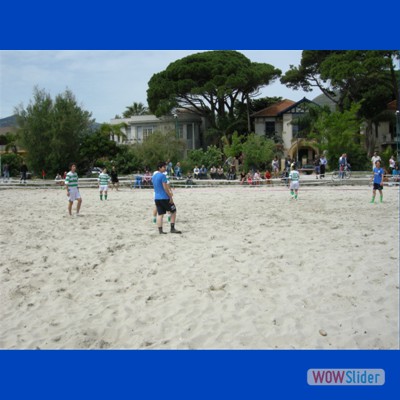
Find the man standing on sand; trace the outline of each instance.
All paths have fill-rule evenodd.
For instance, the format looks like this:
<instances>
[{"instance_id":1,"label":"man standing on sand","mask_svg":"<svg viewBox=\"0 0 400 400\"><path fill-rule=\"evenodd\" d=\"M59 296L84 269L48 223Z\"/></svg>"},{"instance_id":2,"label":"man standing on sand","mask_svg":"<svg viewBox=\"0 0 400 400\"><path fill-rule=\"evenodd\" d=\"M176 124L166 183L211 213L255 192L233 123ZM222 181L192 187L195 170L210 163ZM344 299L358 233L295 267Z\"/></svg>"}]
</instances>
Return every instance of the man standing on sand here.
<instances>
[{"instance_id":1,"label":"man standing on sand","mask_svg":"<svg viewBox=\"0 0 400 400\"><path fill-rule=\"evenodd\" d=\"M70 216L72 216L72 206L74 201L77 200L77 216L79 216L79 212L81 207L82 199L79 192L78 185L78 176L76 172L76 164L71 162L70 170L67 174L65 180L65 185L69 202L68 207L68 211Z\"/></svg>"},{"instance_id":2,"label":"man standing on sand","mask_svg":"<svg viewBox=\"0 0 400 400\"><path fill-rule=\"evenodd\" d=\"M381 169L381 165L379 160L378 159L375 163L375 167L373 170L374 175L373 178L373 194L372 199L369 203L374 203L375 202L376 190L378 190L380 194L380 203L384 202L383 201L383 192L382 194L383 186L383 181L384 171L382 167Z\"/></svg>"},{"instance_id":3,"label":"man standing on sand","mask_svg":"<svg viewBox=\"0 0 400 400\"><path fill-rule=\"evenodd\" d=\"M163 232L163 217L169 210L171 213L171 227L170 232L172 233L181 234L181 231L175 229L176 211L176 207L173 200L173 194L171 189L168 183L166 175L164 173L166 170L166 162L160 162L157 167L160 173L155 173L152 178L154 190L154 194L155 204L157 208L157 226L160 234L166 234L166 232Z\"/></svg>"},{"instance_id":4,"label":"man standing on sand","mask_svg":"<svg viewBox=\"0 0 400 400\"><path fill-rule=\"evenodd\" d=\"M290 185L289 185L291 197L291 199L297 200L298 198L299 183L300 175L296 168L297 167L292 167L291 171L288 178Z\"/></svg>"},{"instance_id":5,"label":"man standing on sand","mask_svg":"<svg viewBox=\"0 0 400 400\"><path fill-rule=\"evenodd\" d=\"M99 175L98 179L99 185L100 199L102 202L103 198L103 191L105 200L107 200L108 194L108 185L111 179L111 177L107 174L107 170L105 167L102 172Z\"/></svg>"}]
</instances>

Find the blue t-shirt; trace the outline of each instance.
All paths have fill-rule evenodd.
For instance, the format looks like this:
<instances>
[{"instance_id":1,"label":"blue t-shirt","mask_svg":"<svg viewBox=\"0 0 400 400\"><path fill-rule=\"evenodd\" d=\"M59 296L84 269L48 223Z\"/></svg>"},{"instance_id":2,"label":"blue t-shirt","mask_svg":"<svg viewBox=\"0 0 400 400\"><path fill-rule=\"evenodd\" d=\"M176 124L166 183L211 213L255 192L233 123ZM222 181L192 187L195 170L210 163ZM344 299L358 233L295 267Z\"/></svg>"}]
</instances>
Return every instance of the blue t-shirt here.
<instances>
[{"instance_id":1,"label":"blue t-shirt","mask_svg":"<svg viewBox=\"0 0 400 400\"><path fill-rule=\"evenodd\" d=\"M374 174L374 178L373 183L380 184L382 183L384 172L383 168L376 168L376 166L373 170Z\"/></svg>"},{"instance_id":2,"label":"blue t-shirt","mask_svg":"<svg viewBox=\"0 0 400 400\"><path fill-rule=\"evenodd\" d=\"M163 182L167 183L167 177L162 173L156 173L152 178L153 185L154 189L154 199L157 200L161 200L165 199L169 200L169 197L165 190L163 186Z\"/></svg>"}]
</instances>

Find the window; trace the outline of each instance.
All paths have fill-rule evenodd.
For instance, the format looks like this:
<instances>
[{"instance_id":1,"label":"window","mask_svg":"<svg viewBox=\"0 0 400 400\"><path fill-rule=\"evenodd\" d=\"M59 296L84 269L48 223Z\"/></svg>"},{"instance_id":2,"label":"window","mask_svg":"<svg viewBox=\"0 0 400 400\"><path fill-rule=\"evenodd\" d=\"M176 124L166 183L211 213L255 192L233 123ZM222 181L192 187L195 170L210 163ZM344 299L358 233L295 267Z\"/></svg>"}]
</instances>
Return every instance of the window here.
<instances>
[{"instance_id":1,"label":"window","mask_svg":"<svg viewBox=\"0 0 400 400\"><path fill-rule=\"evenodd\" d=\"M137 135L135 140L139 142L141 142L148 138L153 132L154 131L154 127L152 126L137 126L136 129L136 133Z\"/></svg>"},{"instance_id":2,"label":"window","mask_svg":"<svg viewBox=\"0 0 400 400\"><path fill-rule=\"evenodd\" d=\"M265 136L270 139L273 139L275 136L276 131L275 126L275 122L273 121L266 121L265 124Z\"/></svg>"},{"instance_id":3,"label":"window","mask_svg":"<svg viewBox=\"0 0 400 400\"><path fill-rule=\"evenodd\" d=\"M147 139L153 132L153 128L152 126L150 127L143 127L143 140Z\"/></svg>"},{"instance_id":4,"label":"window","mask_svg":"<svg viewBox=\"0 0 400 400\"><path fill-rule=\"evenodd\" d=\"M293 138L297 138L299 133L299 125L297 124L293 124L292 127L292 136Z\"/></svg>"}]
</instances>

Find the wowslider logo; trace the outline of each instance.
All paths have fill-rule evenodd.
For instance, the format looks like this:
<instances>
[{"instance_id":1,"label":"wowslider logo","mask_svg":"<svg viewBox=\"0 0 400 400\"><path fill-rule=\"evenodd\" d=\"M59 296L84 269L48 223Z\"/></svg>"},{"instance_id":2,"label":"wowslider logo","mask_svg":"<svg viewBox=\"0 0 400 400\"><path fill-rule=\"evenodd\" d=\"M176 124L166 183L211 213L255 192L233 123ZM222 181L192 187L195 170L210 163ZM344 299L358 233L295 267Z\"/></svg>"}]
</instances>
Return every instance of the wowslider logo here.
<instances>
[{"instance_id":1,"label":"wowslider logo","mask_svg":"<svg viewBox=\"0 0 400 400\"><path fill-rule=\"evenodd\" d=\"M342 385L375 386L384 385L385 381L385 371L382 369L309 369L307 372L307 383L310 385Z\"/></svg>"}]
</instances>

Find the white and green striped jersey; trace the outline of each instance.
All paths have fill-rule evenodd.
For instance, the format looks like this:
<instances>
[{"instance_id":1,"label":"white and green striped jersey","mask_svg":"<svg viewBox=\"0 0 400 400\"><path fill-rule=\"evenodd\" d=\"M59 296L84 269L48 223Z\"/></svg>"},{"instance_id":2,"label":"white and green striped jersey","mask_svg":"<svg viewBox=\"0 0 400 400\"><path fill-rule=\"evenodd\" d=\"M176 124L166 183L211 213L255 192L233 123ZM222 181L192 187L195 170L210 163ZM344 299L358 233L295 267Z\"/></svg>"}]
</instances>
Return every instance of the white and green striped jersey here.
<instances>
[{"instance_id":1,"label":"white and green striped jersey","mask_svg":"<svg viewBox=\"0 0 400 400\"><path fill-rule=\"evenodd\" d=\"M98 179L100 186L104 186L108 185L108 184L111 179L111 178L108 174L104 173L100 173Z\"/></svg>"},{"instance_id":2,"label":"white and green striped jersey","mask_svg":"<svg viewBox=\"0 0 400 400\"><path fill-rule=\"evenodd\" d=\"M298 171L294 170L292 171L291 171L289 175L289 179L293 181L299 181L300 175Z\"/></svg>"},{"instance_id":3,"label":"white and green striped jersey","mask_svg":"<svg viewBox=\"0 0 400 400\"><path fill-rule=\"evenodd\" d=\"M70 172L67 173L65 180L65 185L69 187L70 188L74 187L78 187L78 176L76 172L74 173L70 171Z\"/></svg>"}]
</instances>

